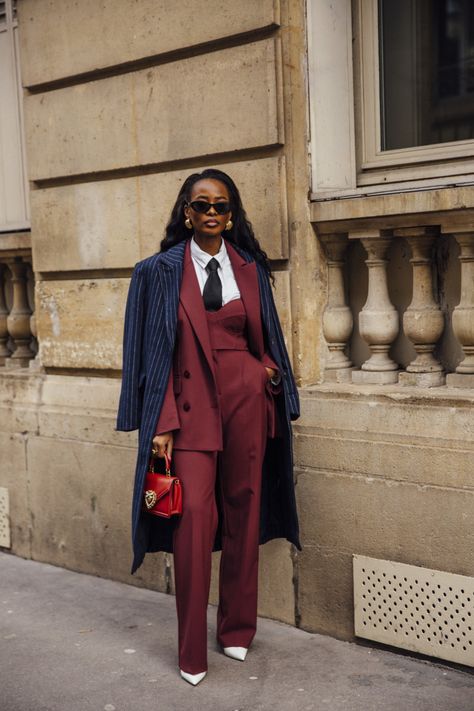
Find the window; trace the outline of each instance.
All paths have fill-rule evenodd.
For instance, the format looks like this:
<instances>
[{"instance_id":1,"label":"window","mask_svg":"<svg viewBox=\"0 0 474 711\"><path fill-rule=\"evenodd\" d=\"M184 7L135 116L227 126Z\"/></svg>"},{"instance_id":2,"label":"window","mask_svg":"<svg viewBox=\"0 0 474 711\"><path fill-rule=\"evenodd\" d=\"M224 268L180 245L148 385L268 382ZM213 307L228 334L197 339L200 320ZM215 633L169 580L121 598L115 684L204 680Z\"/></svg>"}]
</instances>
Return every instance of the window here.
<instances>
[{"instance_id":1,"label":"window","mask_svg":"<svg viewBox=\"0 0 474 711\"><path fill-rule=\"evenodd\" d=\"M356 106L356 141L358 152L358 185L450 175L474 173L474 4L469 0L355 0L354 7Z\"/></svg>"},{"instance_id":2,"label":"window","mask_svg":"<svg viewBox=\"0 0 474 711\"><path fill-rule=\"evenodd\" d=\"M474 139L474 3L470 0L415 0L417 1L379 0L378 6L379 26L378 32L380 73L379 77L380 97L381 151Z\"/></svg>"},{"instance_id":3,"label":"window","mask_svg":"<svg viewBox=\"0 0 474 711\"><path fill-rule=\"evenodd\" d=\"M312 169L312 197L324 199L366 192L393 189L474 182L474 0L332 0L308 0L308 44Z\"/></svg>"},{"instance_id":4,"label":"window","mask_svg":"<svg viewBox=\"0 0 474 711\"><path fill-rule=\"evenodd\" d=\"M19 69L18 32L16 12L16 1L4 0L0 2L0 168L0 232L4 232L29 228L29 222L22 117L22 94Z\"/></svg>"}]
</instances>

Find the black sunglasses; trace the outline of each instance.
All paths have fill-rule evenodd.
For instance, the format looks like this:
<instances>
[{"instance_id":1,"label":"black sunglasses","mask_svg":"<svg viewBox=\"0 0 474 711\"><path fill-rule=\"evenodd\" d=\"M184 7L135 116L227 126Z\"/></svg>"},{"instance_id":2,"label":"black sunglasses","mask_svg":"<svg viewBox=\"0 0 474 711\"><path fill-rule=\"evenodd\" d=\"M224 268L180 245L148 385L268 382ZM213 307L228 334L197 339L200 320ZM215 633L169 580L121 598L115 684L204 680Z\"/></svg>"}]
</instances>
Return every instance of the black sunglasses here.
<instances>
[{"instance_id":1,"label":"black sunglasses","mask_svg":"<svg viewBox=\"0 0 474 711\"><path fill-rule=\"evenodd\" d=\"M190 206L197 212L203 214L208 212L211 206L215 209L216 213L220 215L223 215L230 212L230 202L221 202L211 203L206 201L200 200L196 200L187 204Z\"/></svg>"}]
</instances>

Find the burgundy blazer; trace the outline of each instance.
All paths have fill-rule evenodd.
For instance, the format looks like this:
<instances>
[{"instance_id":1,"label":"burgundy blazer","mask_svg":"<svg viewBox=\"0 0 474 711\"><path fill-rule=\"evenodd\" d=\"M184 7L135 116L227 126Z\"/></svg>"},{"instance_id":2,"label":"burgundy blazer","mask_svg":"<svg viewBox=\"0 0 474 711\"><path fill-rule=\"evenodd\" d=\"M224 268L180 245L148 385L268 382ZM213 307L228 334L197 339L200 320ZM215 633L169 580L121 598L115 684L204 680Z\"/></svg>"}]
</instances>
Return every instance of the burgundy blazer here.
<instances>
[{"instance_id":1,"label":"burgundy blazer","mask_svg":"<svg viewBox=\"0 0 474 711\"><path fill-rule=\"evenodd\" d=\"M188 241L184 252L183 274L178 311L178 333L165 397L156 428L156 434L174 431L174 448L201 451L222 451L222 427L214 371L214 367L205 309L190 251L190 241ZM255 262L246 262L227 240L226 245L234 274L246 312L249 350L265 366L278 370L277 366L265 350L260 311L260 296ZM277 394L282 386L272 386L268 381L266 390L268 421L267 436L276 437L279 430L273 394Z\"/></svg>"}]
</instances>

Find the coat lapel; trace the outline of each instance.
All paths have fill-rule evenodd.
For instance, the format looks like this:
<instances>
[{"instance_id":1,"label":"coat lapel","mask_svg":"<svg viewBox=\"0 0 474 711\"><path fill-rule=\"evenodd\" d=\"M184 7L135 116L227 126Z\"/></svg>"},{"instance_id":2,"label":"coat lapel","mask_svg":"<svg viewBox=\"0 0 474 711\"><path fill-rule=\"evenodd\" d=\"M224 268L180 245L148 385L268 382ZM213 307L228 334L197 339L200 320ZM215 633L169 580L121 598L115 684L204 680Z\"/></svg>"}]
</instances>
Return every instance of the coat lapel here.
<instances>
[{"instance_id":1,"label":"coat lapel","mask_svg":"<svg viewBox=\"0 0 474 711\"><path fill-rule=\"evenodd\" d=\"M188 239L184 253L183 276L179 297L182 305L186 312L196 336L199 341L212 373L214 373L214 367L209 332L204 304L194 266L192 261L190 249L190 242Z\"/></svg>"},{"instance_id":2,"label":"coat lapel","mask_svg":"<svg viewBox=\"0 0 474 711\"><path fill-rule=\"evenodd\" d=\"M170 345L174 345L176 326L178 301L180 300L189 318L195 333L200 343L212 373L214 373L211 347L205 310L190 251L190 241L186 240L160 255L159 274L164 303L166 330ZM261 358L264 353L264 345L260 309L260 295L256 265L255 261L248 262L230 242L225 240L227 251L246 312L247 319L249 346L252 353Z\"/></svg>"},{"instance_id":3,"label":"coat lapel","mask_svg":"<svg viewBox=\"0 0 474 711\"><path fill-rule=\"evenodd\" d=\"M230 242L226 240L227 251L231 262L234 274L246 312L247 319L249 346L252 353L262 358L264 354L264 347L263 336L260 312L260 297L256 265L256 261L247 262L239 253Z\"/></svg>"}]
</instances>

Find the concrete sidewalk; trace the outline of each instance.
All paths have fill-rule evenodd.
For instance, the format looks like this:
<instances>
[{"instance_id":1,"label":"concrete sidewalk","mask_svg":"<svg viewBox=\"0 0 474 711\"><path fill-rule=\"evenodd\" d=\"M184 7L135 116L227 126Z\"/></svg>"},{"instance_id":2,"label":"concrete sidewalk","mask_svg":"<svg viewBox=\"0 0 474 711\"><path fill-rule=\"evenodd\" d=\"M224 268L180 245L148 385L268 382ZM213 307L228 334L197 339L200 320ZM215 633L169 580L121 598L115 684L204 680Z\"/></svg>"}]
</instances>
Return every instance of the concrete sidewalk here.
<instances>
[{"instance_id":1,"label":"concrete sidewalk","mask_svg":"<svg viewBox=\"0 0 474 711\"><path fill-rule=\"evenodd\" d=\"M146 711L206 709L212 711L299 711L327 709L331 711L474 711L474 675L437 663L305 632L284 624L259 618L258 631L245 662L229 659L219 650L215 638L216 607L209 606L209 675L195 688L180 678L177 666L177 629L174 597L0 553L0 711Z\"/></svg>"}]
</instances>

